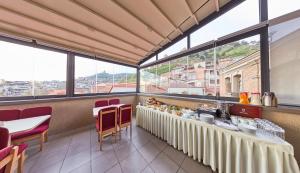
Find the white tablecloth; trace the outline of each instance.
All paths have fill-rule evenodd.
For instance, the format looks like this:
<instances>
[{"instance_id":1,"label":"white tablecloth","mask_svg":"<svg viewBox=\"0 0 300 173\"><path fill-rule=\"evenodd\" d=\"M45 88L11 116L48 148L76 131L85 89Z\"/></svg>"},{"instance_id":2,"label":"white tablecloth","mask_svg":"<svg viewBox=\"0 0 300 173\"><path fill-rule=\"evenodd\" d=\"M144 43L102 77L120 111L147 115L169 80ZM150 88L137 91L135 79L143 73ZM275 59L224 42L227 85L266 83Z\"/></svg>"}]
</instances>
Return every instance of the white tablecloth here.
<instances>
[{"instance_id":1,"label":"white tablecloth","mask_svg":"<svg viewBox=\"0 0 300 173\"><path fill-rule=\"evenodd\" d=\"M4 123L3 127L7 128L9 132L10 135L15 133L32 130L33 129L49 119L52 116L50 115L43 115L45 116L41 116L29 118L20 119L8 121L4 121L3 123Z\"/></svg>"},{"instance_id":2,"label":"white tablecloth","mask_svg":"<svg viewBox=\"0 0 300 173\"><path fill-rule=\"evenodd\" d=\"M231 131L217 126L208 124L204 122L188 119L184 119L178 116L156 110L142 106L137 106L136 117L137 125L149 131L153 134L163 139L175 148L184 152L194 159L206 165L210 165L214 171L229 173L300 173L299 168L296 160L294 156L293 146L286 142L274 142L240 132Z\"/></svg>"},{"instance_id":3,"label":"white tablecloth","mask_svg":"<svg viewBox=\"0 0 300 173\"><path fill-rule=\"evenodd\" d=\"M124 105L125 104L117 104L113 105L105 106L101 107L97 107L93 108L93 117L97 117L100 110L107 108L114 107L120 108L120 107Z\"/></svg>"}]
</instances>

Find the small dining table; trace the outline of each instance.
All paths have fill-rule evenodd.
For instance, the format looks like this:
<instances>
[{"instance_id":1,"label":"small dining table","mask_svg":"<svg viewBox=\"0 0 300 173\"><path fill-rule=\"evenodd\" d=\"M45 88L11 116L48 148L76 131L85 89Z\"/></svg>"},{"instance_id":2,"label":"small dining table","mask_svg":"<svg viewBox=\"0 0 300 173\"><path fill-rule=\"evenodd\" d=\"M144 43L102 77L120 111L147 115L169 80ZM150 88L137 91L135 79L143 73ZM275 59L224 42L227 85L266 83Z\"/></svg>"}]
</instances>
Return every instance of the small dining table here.
<instances>
[{"instance_id":1,"label":"small dining table","mask_svg":"<svg viewBox=\"0 0 300 173\"><path fill-rule=\"evenodd\" d=\"M11 135L21 132L29 131L37 127L47 120L52 116L50 115L45 115L41 116L35 117L20 119L8 121L4 121L2 127L4 127L8 129L9 133L9 140L8 145L11 145Z\"/></svg>"}]
</instances>

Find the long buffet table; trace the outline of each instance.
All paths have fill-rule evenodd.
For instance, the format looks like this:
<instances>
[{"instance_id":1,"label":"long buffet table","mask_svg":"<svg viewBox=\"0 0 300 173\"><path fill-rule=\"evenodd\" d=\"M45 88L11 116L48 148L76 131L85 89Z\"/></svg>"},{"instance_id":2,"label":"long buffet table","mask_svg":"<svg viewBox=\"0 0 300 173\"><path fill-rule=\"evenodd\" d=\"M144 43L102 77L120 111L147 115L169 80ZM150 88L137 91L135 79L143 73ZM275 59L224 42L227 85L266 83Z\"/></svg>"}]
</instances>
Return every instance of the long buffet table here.
<instances>
[{"instance_id":1,"label":"long buffet table","mask_svg":"<svg viewBox=\"0 0 300 173\"><path fill-rule=\"evenodd\" d=\"M136 119L137 125L147 130L158 137L166 141L175 148L182 151L195 160L203 163L203 164L211 166L212 170L215 171L229 173L300 173L298 164L294 156L293 146L282 140L277 140L270 138L264 138L247 134L241 132L228 130L220 127L196 120L186 119L169 113L138 105L136 113Z\"/></svg>"}]
</instances>

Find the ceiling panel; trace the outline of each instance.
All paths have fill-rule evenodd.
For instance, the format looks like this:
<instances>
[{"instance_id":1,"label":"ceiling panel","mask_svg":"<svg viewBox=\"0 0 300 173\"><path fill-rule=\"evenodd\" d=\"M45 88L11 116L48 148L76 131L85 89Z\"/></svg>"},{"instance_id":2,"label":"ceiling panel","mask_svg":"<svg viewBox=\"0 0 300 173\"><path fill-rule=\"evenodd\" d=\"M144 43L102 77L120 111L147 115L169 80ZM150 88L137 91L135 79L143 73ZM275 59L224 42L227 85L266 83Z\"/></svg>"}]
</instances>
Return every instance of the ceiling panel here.
<instances>
[{"instance_id":1,"label":"ceiling panel","mask_svg":"<svg viewBox=\"0 0 300 173\"><path fill-rule=\"evenodd\" d=\"M217 10L216 1L221 7L230 1L228 0L172 0L172 4L167 0L58 0L16 0L6 1L0 1L0 33L29 38L56 46L61 46L66 48L89 53L93 55L104 56L108 59L126 63L135 64L174 39L181 35L187 30L198 23L210 14Z\"/></svg>"}]
</instances>

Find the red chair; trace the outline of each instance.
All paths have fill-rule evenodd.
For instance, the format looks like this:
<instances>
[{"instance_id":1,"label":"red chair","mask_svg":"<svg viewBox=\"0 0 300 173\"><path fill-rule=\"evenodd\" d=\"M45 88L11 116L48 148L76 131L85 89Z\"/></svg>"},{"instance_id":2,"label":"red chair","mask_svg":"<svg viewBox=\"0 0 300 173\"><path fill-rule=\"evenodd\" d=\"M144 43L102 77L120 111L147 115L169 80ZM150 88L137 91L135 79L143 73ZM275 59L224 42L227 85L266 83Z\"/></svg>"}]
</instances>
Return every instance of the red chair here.
<instances>
[{"instance_id":1,"label":"red chair","mask_svg":"<svg viewBox=\"0 0 300 173\"><path fill-rule=\"evenodd\" d=\"M19 110L0 110L0 121L8 121L15 120L20 118L21 111Z\"/></svg>"},{"instance_id":2,"label":"red chair","mask_svg":"<svg viewBox=\"0 0 300 173\"><path fill-rule=\"evenodd\" d=\"M95 107L102 107L110 105L108 104L108 100L99 100L95 102Z\"/></svg>"},{"instance_id":3,"label":"red chair","mask_svg":"<svg viewBox=\"0 0 300 173\"><path fill-rule=\"evenodd\" d=\"M18 147L11 148L13 147L9 146L2 149L0 149L0 173L13 173L13 164L17 158Z\"/></svg>"},{"instance_id":4,"label":"red chair","mask_svg":"<svg viewBox=\"0 0 300 173\"><path fill-rule=\"evenodd\" d=\"M43 147L43 143L47 141L48 139L48 132L50 120L50 117L49 119L37 127L32 130L24 132L13 134L11 138L14 144L19 144L24 142L27 141L39 138L40 140L40 151L42 151ZM52 108L50 107L34 107L36 108L32 108L24 109L21 113L20 119L21 118L28 118L41 116L46 115L51 115L52 113Z\"/></svg>"},{"instance_id":5,"label":"red chair","mask_svg":"<svg viewBox=\"0 0 300 173\"><path fill-rule=\"evenodd\" d=\"M98 137L100 144L100 150L102 150L102 143L103 137L110 134L114 135L116 134L117 130L117 108L115 107L108 107L110 108L106 108L99 111L98 117L96 121L96 128L98 133ZM116 136L115 135L115 140L116 140Z\"/></svg>"},{"instance_id":6,"label":"red chair","mask_svg":"<svg viewBox=\"0 0 300 173\"><path fill-rule=\"evenodd\" d=\"M120 115L118 121L118 125L120 129L124 128L125 126L127 131L127 127L130 127L130 139L132 136L132 123L131 125L132 119L132 105L129 104L125 105L120 106L119 112L120 110Z\"/></svg>"},{"instance_id":7,"label":"red chair","mask_svg":"<svg viewBox=\"0 0 300 173\"><path fill-rule=\"evenodd\" d=\"M8 129L1 127L0 128L0 149L1 151L4 150L1 156L1 153L0 156L0 160L4 161L3 162L3 166L2 167L0 166L0 173L4 172L4 170L5 168L5 172L11 172L13 171L10 166L12 165L8 165L8 167L4 168L4 166L8 164L10 159L7 159L7 161L3 160L1 160L9 154L9 153L14 155L10 156L13 158L12 163L12 164L16 161L14 160L18 160L18 173L22 173L23 172L23 168L25 157L25 151L28 146L25 144L21 144L17 146L12 149L12 147L8 145L9 138L9 134ZM8 152L8 148L10 147L10 149ZM11 151L13 152L10 152Z\"/></svg>"},{"instance_id":8,"label":"red chair","mask_svg":"<svg viewBox=\"0 0 300 173\"><path fill-rule=\"evenodd\" d=\"M113 105L120 104L120 99L116 99L118 98L114 99L110 99L108 102L109 105Z\"/></svg>"}]
</instances>

